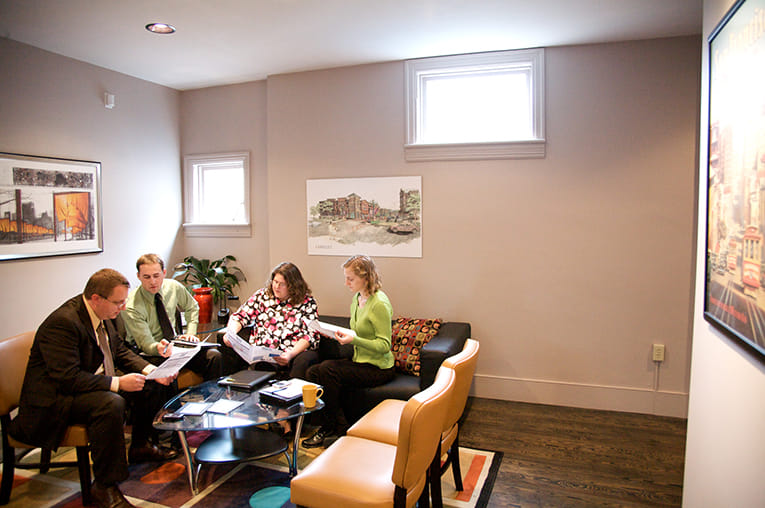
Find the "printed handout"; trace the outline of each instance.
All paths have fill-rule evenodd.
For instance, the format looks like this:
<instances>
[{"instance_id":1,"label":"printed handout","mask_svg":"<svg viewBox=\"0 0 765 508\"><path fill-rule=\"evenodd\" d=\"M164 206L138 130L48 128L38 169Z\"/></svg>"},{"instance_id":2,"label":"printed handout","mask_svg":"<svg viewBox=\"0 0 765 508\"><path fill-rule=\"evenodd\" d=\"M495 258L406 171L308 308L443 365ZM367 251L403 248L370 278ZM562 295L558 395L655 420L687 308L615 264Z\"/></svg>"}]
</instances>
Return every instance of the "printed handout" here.
<instances>
[{"instance_id":1,"label":"printed handout","mask_svg":"<svg viewBox=\"0 0 765 508\"><path fill-rule=\"evenodd\" d=\"M235 334L227 332L226 337L229 341L231 346L240 357L250 364L260 361L275 363L274 357L281 356L281 351L279 350L251 344Z\"/></svg>"},{"instance_id":2,"label":"printed handout","mask_svg":"<svg viewBox=\"0 0 765 508\"><path fill-rule=\"evenodd\" d=\"M146 376L146 379L160 379L172 376L178 373L183 366L195 355L200 351L201 348L198 344L196 347L190 348L173 348L171 356L169 357L160 365L154 370Z\"/></svg>"},{"instance_id":3,"label":"printed handout","mask_svg":"<svg viewBox=\"0 0 765 508\"><path fill-rule=\"evenodd\" d=\"M307 318L303 318L304 321L308 328L317 332L330 338L334 338L336 330L346 334L355 337L356 335L354 331L350 329L323 322L316 319L312 320L308 320Z\"/></svg>"}]
</instances>

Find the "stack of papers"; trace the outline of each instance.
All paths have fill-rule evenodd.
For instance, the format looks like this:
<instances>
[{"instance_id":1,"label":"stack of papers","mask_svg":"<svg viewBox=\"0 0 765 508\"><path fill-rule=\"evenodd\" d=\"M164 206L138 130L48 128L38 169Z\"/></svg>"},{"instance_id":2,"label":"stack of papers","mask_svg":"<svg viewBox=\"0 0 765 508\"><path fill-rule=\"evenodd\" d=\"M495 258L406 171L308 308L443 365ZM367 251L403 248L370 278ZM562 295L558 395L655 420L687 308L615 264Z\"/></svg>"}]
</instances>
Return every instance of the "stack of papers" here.
<instances>
[{"instance_id":1,"label":"stack of papers","mask_svg":"<svg viewBox=\"0 0 765 508\"><path fill-rule=\"evenodd\" d=\"M268 387L264 388L259 391L261 401L269 404L285 406L302 400L302 389L304 385L310 385L315 384L296 378L288 380L277 382Z\"/></svg>"}]
</instances>

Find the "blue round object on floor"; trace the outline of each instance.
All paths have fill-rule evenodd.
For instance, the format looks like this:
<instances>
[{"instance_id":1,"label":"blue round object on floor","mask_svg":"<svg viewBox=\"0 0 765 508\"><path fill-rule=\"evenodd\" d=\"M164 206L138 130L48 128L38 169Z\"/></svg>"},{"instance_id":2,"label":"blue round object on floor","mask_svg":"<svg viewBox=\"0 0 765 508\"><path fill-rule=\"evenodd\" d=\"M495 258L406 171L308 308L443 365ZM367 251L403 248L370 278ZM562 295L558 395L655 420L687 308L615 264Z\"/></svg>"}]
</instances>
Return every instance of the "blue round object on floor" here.
<instances>
[{"instance_id":1,"label":"blue round object on floor","mask_svg":"<svg viewBox=\"0 0 765 508\"><path fill-rule=\"evenodd\" d=\"M290 488L282 486L274 486L264 488L254 493L249 499L249 503L252 508L279 508L289 501L290 497Z\"/></svg>"}]
</instances>

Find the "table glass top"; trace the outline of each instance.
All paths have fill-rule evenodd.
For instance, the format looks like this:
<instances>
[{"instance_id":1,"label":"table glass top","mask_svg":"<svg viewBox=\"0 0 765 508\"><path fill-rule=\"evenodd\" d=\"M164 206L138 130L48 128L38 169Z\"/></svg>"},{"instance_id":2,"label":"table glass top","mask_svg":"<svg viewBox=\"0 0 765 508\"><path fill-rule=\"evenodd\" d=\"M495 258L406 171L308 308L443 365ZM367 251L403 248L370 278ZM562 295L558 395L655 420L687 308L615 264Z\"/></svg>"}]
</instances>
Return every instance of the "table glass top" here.
<instances>
[{"instance_id":1,"label":"table glass top","mask_svg":"<svg viewBox=\"0 0 765 508\"><path fill-rule=\"evenodd\" d=\"M306 408L301 401L288 407L280 407L260 402L259 390L248 392L220 386L214 381L208 381L199 385L190 388L168 401L155 417L153 423L154 427L160 430L187 431L200 430L210 430L267 424L281 420L292 418L322 409L325 404L319 399L314 407ZM226 401L244 402L226 414L220 413L214 413L208 410L198 416L187 414L180 421L167 421L162 419L165 414L179 411L185 405L189 403L214 403L219 400ZM269 384L265 384L260 388L266 388Z\"/></svg>"}]
</instances>

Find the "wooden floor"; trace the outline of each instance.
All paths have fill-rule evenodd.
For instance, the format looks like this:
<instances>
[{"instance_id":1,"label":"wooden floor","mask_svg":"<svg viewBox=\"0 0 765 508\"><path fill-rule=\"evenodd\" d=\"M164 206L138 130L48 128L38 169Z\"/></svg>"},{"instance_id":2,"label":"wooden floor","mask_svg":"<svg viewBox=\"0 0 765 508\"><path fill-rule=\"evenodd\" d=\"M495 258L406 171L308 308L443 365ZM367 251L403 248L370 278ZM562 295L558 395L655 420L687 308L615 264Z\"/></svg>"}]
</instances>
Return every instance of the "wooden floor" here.
<instances>
[{"instance_id":1,"label":"wooden floor","mask_svg":"<svg viewBox=\"0 0 765 508\"><path fill-rule=\"evenodd\" d=\"M504 455L488 507L624 507L681 506L686 427L685 419L484 399L472 398L468 401L467 414L460 432L460 441L463 446L502 451Z\"/></svg>"}]
</instances>

